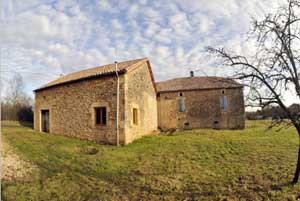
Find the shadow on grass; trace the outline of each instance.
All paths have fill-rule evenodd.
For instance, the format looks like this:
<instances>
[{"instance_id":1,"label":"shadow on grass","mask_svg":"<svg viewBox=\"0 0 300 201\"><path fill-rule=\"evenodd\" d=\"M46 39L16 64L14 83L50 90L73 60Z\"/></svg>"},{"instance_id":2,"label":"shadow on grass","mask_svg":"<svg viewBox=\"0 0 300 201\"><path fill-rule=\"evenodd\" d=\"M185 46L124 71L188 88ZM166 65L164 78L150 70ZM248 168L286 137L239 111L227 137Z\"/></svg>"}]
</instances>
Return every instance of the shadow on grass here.
<instances>
[{"instance_id":1,"label":"shadow on grass","mask_svg":"<svg viewBox=\"0 0 300 201\"><path fill-rule=\"evenodd\" d=\"M271 185L271 189L273 190L280 191L285 187L293 187L297 185L297 184L294 183L290 181L286 182L279 184L281 183L277 184Z\"/></svg>"},{"instance_id":2,"label":"shadow on grass","mask_svg":"<svg viewBox=\"0 0 300 201\"><path fill-rule=\"evenodd\" d=\"M24 127L32 128L33 130L33 122L27 122L19 121L19 124Z\"/></svg>"},{"instance_id":3,"label":"shadow on grass","mask_svg":"<svg viewBox=\"0 0 300 201\"><path fill-rule=\"evenodd\" d=\"M4 128L12 128L25 127L33 129L33 122L16 121L1 121L1 127Z\"/></svg>"}]
</instances>

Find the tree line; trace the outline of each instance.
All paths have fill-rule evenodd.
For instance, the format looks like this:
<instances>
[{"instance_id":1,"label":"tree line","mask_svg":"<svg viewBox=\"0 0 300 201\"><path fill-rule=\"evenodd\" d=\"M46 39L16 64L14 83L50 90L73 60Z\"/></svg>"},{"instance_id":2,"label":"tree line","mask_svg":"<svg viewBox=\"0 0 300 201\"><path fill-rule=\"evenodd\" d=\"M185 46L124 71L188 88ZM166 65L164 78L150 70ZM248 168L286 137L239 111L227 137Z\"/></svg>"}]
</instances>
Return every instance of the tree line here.
<instances>
[{"instance_id":1,"label":"tree line","mask_svg":"<svg viewBox=\"0 0 300 201\"><path fill-rule=\"evenodd\" d=\"M5 90L6 92L4 97L2 97L1 104L1 120L10 120L22 122L28 122L33 123L33 101L31 97L27 95L24 91L24 82L21 75L19 74L15 74L8 82L6 86L7 86Z\"/></svg>"},{"instance_id":2,"label":"tree line","mask_svg":"<svg viewBox=\"0 0 300 201\"><path fill-rule=\"evenodd\" d=\"M288 119L288 117L286 113L281 107L277 106L268 106L260 110L246 112L246 119L249 120L253 120L270 119L274 119L272 120L279 119ZM300 113L300 104L293 104L289 106L288 109L292 115L299 115Z\"/></svg>"}]
</instances>

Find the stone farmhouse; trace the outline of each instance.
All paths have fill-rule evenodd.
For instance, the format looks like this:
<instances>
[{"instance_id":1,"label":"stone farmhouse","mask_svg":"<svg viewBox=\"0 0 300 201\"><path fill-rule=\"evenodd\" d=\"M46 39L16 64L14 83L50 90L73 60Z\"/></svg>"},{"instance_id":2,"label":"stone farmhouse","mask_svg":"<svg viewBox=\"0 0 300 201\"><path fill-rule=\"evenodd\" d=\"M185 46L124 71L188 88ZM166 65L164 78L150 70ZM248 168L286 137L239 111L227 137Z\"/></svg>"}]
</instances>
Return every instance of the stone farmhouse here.
<instances>
[{"instance_id":1,"label":"stone farmhouse","mask_svg":"<svg viewBox=\"0 0 300 201\"><path fill-rule=\"evenodd\" d=\"M155 83L149 60L145 58L96 67L63 76L35 90L34 123L34 129L42 132L62 135L95 141L99 143L118 144L127 144L140 137L156 132L158 128L163 129L215 128L220 129L244 129L244 115L243 86L232 80L218 77L193 77L181 78Z\"/></svg>"},{"instance_id":2,"label":"stone farmhouse","mask_svg":"<svg viewBox=\"0 0 300 201\"><path fill-rule=\"evenodd\" d=\"M143 135L149 134L157 130L157 111L156 90L153 75L151 69L149 59L140 59L136 60L123 62L117 64L117 77L116 70L116 64L112 64L81 71L64 76L45 85L35 90L34 127L37 130L57 134L61 134L78 138L92 140L100 143L119 144L126 144Z\"/></svg>"},{"instance_id":3,"label":"stone farmhouse","mask_svg":"<svg viewBox=\"0 0 300 201\"><path fill-rule=\"evenodd\" d=\"M181 78L177 78L165 81L159 82L156 84L157 90L158 114L158 127L163 130L170 129L184 129L203 128L226 129L242 129L245 127L244 110L243 86L236 82L230 79L219 77L194 77L191 71L191 77Z\"/></svg>"}]
</instances>

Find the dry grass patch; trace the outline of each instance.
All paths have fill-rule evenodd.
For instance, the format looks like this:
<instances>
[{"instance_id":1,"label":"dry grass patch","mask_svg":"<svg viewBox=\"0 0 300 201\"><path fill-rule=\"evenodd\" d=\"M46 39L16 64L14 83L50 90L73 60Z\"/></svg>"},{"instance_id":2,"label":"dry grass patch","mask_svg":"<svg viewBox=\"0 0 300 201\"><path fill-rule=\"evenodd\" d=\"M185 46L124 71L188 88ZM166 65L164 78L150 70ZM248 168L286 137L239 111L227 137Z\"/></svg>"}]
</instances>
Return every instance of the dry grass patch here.
<instances>
[{"instance_id":1,"label":"dry grass patch","mask_svg":"<svg viewBox=\"0 0 300 201\"><path fill-rule=\"evenodd\" d=\"M2 139L1 142L1 166L2 164L1 170L1 174L2 180L8 181L9 182L30 180L31 176L34 171L37 171L37 167L28 161L26 161L23 159L13 151L12 147Z\"/></svg>"}]
</instances>

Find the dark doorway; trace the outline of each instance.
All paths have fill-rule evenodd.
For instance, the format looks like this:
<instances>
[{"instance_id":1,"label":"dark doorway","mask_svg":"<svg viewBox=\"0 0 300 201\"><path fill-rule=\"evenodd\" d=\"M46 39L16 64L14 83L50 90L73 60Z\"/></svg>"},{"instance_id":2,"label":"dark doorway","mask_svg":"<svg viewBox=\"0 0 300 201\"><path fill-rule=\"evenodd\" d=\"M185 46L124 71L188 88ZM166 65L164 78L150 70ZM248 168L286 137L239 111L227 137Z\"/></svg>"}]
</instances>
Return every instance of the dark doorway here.
<instances>
[{"instance_id":1,"label":"dark doorway","mask_svg":"<svg viewBox=\"0 0 300 201\"><path fill-rule=\"evenodd\" d=\"M43 110L41 111L42 119L41 117L42 123L42 132L50 133L49 132L49 120L50 122L49 117L49 110Z\"/></svg>"}]
</instances>

